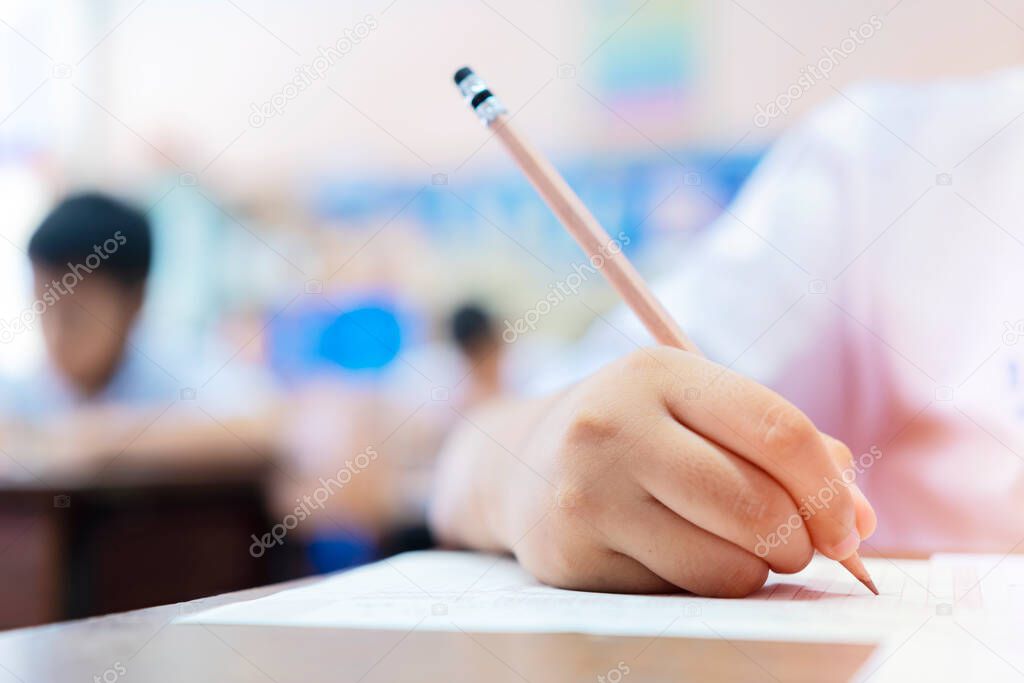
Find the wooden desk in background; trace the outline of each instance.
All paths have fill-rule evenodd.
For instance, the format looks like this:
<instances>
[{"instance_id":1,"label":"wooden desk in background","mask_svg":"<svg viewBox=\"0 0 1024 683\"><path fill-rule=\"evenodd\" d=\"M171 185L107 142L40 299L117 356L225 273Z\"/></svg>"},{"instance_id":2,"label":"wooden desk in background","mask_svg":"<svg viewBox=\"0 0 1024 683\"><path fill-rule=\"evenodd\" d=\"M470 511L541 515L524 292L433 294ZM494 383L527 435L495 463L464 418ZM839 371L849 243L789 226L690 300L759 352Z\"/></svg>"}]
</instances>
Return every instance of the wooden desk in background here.
<instances>
[{"instance_id":1,"label":"wooden desk in background","mask_svg":"<svg viewBox=\"0 0 1024 683\"><path fill-rule=\"evenodd\" d=\"M316 578L289 584L55 626L0 633L0 680L33 683L71 680L144 681L151 683L188 681L302 683L333 681L394 683L404 681L486 681L490 683L566 683L572 681L650 681L804 681L818 683L850 680L872 653L873 646L636 637L598 637L569 634L547 635L338 630L328 629L171 624L176 617L218 605L258 597ZM627 662L631 672L620 679L607 673L620 662Z\"/></svg>"},{"instance_id":2,"label":"wooden desk in background","mask_svg":"<svg viewBox=\"0 0 1024 683\"><path fill-rule=\"evenodd\" d=\"M262 585L286 577L266 558L253 558L248 550L252 534L263 534L272 524L265 505L265 467L252 458L226 464L220 461L202 466L193 461L188 467L110 470L98 476L78 476L57 482L48 478L45 483L0 481L0 628L11 628L158 605Z\"/></svg>"},{"instance_id":3,"label":"wooden desk in background","mask_svg":"<svg viewBox=\"0 0 1024 683\"><path fill-rule=\"evenodd\" d=\"M418 523L420 486L407 487L409 477L394 470L405 452L422 456L440 436L433 421L397 434L387 404L371 396L321 390L284 401L259 414L216 417L185 400L164 411L113 407L93 408L48 426L0 425L0 516L0 628L11 628L170 603L268 584L309 573L302 534L296 532L289 542L255 559L249 554L253 534L260 538L294 508L296 497L314 495L325 477L334 479L367 444L388 442L388 448L338 495L339 484L330 490L330 501L302 531L345 529L346 522L375 536L384 554L423 547L425 538L410 538L405 529ZM348 418L340 430L309 429L309 424L337 425L341 414Z\"/></svg>"}]
</instances>

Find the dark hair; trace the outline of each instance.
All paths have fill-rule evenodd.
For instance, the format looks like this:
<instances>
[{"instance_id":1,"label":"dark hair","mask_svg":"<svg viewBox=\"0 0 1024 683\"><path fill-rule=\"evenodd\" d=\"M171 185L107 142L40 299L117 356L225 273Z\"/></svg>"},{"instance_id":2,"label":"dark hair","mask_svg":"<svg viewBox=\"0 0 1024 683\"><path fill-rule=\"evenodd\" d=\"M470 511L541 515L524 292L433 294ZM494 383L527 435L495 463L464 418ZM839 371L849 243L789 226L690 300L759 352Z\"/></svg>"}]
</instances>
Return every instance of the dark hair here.
<instances>
[{"instance_id":1,"label":"dark hair","mask_svg":"<svg viewBox=\"0 0 1024 683\"><path fill-rule=\"evenodd\" d=\"M457 346L465 353L475 352L484 343L493 337L494 332L490 314L480 304L470 303L459 306L451 317L451 334Z\"/></svg>"},{"instance_id":2,"label":"dark hair","mask_svg":"<svg viewBox=\"0 0 1024 683\"><path fill-rule=\"evenodd\" d=\"M112 197L98 193L84 193L66 197L46 216L33 235L28 245L28 255L33 263L61 269L85 265L102 257L101 272L123 285L132 286L143 283L148 276L152 258L152 239L149 221L142 212Z\"/></svg>"}]
</instances>

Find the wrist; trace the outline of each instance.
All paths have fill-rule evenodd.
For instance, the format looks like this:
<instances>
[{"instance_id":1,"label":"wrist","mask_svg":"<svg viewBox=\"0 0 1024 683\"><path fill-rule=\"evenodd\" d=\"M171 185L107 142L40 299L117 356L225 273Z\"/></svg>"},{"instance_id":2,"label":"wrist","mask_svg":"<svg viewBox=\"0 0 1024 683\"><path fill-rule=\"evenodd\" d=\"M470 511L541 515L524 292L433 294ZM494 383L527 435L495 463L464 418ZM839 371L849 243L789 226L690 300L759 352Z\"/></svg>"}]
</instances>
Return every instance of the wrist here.
<instances>
[{"instance_id":1,"label":"wrist","mask_svg":"<svg viewBox=\"0 0 1024 683\"><path fill-rule=\"evenodd\" d=\"M500 503L494 498L502 492L491 492L491 468L486 466L488 460L493 460L481 440L484 436L463 418L444 442L438 461L433 491L428 511L428 521L435 536L441 544L448 547L467 548L482 550L502 550L496 531L498 525L494 517L499 511ZM475 423L477 417L470 417Z\"/></svg>"},{"instance_id":2,"label":"wrist","mask_svg":"<svg viewBox=\"0 0 1024 683\"><path fill-rule=\"evenodd\" d=\"M519 500L535 482L522 480L525 445L537 429L538 423L557 396L540 399L498 399L462 418L447 439L440 454L429 514L431 528L442 543L453 546L495 551L509 551L516 540L515 523L523 511Z\"/></svg>"}]
</instances>

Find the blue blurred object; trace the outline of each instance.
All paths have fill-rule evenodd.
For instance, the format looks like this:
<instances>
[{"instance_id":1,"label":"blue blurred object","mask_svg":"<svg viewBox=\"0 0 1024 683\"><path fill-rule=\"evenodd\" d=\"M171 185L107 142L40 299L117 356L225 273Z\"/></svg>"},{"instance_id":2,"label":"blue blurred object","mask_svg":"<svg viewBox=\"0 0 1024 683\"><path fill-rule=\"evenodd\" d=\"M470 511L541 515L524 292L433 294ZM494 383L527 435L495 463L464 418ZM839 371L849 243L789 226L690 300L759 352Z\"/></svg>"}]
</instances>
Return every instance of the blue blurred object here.
<instances>
[{"instance_id":1,"label":"blue blurred object","mask_svg":"<svg viewBox=\"0 0 1024 683\"><path fill-rule=\"evenodd\" d=\"M368 563L376 559L377 551L376 545L370 536L354 530L329 534L319 534L308 544L308 558L315 572L321 574L347 569Z\"/></svg>"},{"instance_id":2,"label":"blue blurred object","mask_svg":"<svg viewBox=\"0 0 1024 683\"><path fill-rule=\"evenodd\" d=\"M271 366L280 377L291 380L330 370L357 375L376 375L391 365L402 350L413 327L411 317L404 314L394 300L382 295L365 295L364 297L352 296L331 306L320 303L314 306L296 306L272 321L269 330L269 354Z\"/></svg>"},{"instance_id":3,"label":"blue blurred object","mask_svg":"<svg viewBox=\"0 0 1024 683\"><path fill-rule=\"evenodd\" d=\"M402 343L401 331L395 312L376 306L368 305L341 313L327 324L320 337L317 352L320 358L347 370L366 370L383 368L390 364L398 354Z\"/></svg>"}]
</instances>

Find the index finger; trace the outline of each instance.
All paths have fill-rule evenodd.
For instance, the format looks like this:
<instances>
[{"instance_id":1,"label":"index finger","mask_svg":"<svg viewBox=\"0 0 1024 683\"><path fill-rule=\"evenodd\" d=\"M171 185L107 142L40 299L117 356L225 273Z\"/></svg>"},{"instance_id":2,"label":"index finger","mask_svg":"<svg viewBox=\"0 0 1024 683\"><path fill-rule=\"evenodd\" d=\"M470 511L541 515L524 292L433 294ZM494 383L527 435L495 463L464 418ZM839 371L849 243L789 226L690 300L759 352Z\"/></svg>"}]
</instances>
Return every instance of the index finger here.
<instances>
[{"instance_id":1,"label":"index finger","mask_svg":"<svg viewBox=\"0 0 1024 683\"><path fill-rule=\"evenodd\" d=\"M726 368L674 349L666 349L661 358L674 365L673 377L666 377L662 394L670 411L679 422L762 469L785 489L797 507L816 548L832 559L841 560L853 555L862 540L857 531L854 501L843 474L829 453L825 440L806 415L775 392ZM685 354L685 359L674 354Z\"/></svg>"}]
</instances>

